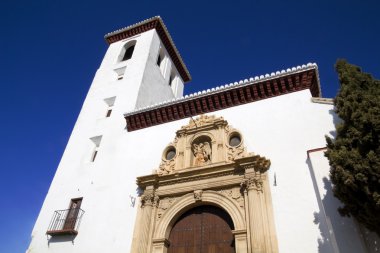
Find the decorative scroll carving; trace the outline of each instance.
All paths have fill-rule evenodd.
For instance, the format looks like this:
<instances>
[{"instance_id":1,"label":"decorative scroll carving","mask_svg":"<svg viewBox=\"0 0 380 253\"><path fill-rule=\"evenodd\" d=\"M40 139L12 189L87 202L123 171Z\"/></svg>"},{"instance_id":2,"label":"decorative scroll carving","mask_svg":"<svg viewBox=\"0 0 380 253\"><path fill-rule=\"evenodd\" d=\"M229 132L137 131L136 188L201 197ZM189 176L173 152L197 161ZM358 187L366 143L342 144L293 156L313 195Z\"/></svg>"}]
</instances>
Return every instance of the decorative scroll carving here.
<instances>
[{"instance_id":1,"label":"decorative scroll carving","mask_svg":"<svg viewBox=\"0 0 380 253\"><path fill-rule=\"evenodd\" d=\"M196 166L200 166L208 164L211 162L211 155L212 151L211 150L211 146L209 142L204 142L199 144L193 143L192 148L192 149L194 157L194 165Z\"/></svg>"},{"instance_id":2,"label":"decorative scroll carving","mask_svg":"<svg viewBox=\"0 0 380 253\"><path fill-rule=\"evenodd\" d=\"M158 174L160 175L164 175L172 173L175 169L175 159L168 160L162 159L162 160L159 167Z\"/></svg>"},{"instance_id":3,"label":"decorative scroll carving","mask_svg":"<svg viewBox=\"0 0 380 253\"><path fill-rule=\"evenodd\" d=\"M160 219L167 209L175 202L177 198L175 197L167 197L160 200L158 208L157 217L159 219Z\"/></svg>"},{"instance_id":4,"label":"decorative scroll carving","mask_svg":"<svg viewBox=\"0 0 380 253\"><path fill-rule=\"evenodd\" d=\"M195 201L201 201L202 199L202 195L203 191L201 190L195 190L194 193L194 197Z\"/></svg>"},{"instance_id":5,"label":"decorative scroll carving","mask_svg":"<svg viewBox=\"0 0 380 253\"><path fill-rule=\"evenodd\" d=\"M188 125L182 127L181 129L191 129L197 127L203 126L206 125L211 124L216 120L220 119L223 120L223 118L221 117L217 118L213 115L209 116L205 115L200 115L199 117L194 120L191 118Z\"/></svg>"},{"instance_id":6,"label":"decorative scroll carving","mask_svg":"<svg viewBox=\"0 0 380 253\"><path fill-rule=\"evenodd\" d=\"M228 150L227 153L227 157L229 161L233 161L235 159L244 157L248 154L247 153L244 147L244 146L233 147L227 146Z\"/></svg>"},{"instance_id":7,"label":"decorative scroll carving","mask_svg":"<svg viewBox=\"0 0 380 253\"><path fill-rule=\"evenodd\" d=\"M241 182L241 187L245 188L249 190L256 190L258 192L262 192L263 190L263 182L261 178L259 177L254 177L252 178L248 178Z\"/></svg>"},{"instance_id":8,"label":"decorative scroll carving","mask_svg":"<svg viewBox=\"0 0 380 253\"><path fill-rule=\"evenodd\" d=\"M159 203L159 196L156 195L152 193L147 193L149 194L145 194L141 195L141 206L142 208L146 206L155 206L157 207Z\"/></svg>"},{"instance_id":9,"label":"decorative scroll carving","mask_svg":"<svg viewBox=\"0 0 380 253\"><path fill-rule=\"evenodd\" d=\"M149 206L153 206L153 203L154 199L153 201L154 196L153 193L149 193L151 194L147 194L141 195L141 207Z\"/></svg>"},{"instance_id":10,"label":"decorative scroll carving","mask_svg":"<svg viewBox=\"0 0 380 253\"><path fill-rule=\"evenodd\" d=\"M228 197L238 202L239 206L243 208L244 206L244 198L241 192L241 191L240 187L235 187L233 188L220 190L219 192Z\"/></svg>"},{"instance_id":11,"label":"decorative scroll carving","mask_svg":"<svg viewBox=\"0 0 380 253\"><path fill-rule=\"evenodd\" d=\"M155 195L153 199L153 206L158 207L159 205L159 200L160 202L159 196Z\"/></svg>"}]
</instances>

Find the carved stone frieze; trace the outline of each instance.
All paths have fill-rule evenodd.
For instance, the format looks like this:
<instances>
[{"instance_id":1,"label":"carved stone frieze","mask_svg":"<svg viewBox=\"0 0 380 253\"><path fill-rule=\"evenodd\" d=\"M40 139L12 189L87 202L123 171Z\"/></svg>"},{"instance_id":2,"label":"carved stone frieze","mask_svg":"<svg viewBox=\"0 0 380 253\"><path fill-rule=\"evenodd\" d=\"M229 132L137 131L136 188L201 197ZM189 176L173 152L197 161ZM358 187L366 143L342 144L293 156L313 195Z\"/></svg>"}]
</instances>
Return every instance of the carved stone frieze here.
<instances>
[{"instance_id":1,"label":"carved stone frieze","mask_svg":"<svg viewBox=\"0 0 380 253\"><path fill-rule=\"evenodd\" d=\"M244 208L244 198L242 193L241 192L241 188L239 187L234 187L232 188L219 190L219 193L221 193L229 198L234 200L238 203L240 207Z\"/></svg>"}]
</instances>

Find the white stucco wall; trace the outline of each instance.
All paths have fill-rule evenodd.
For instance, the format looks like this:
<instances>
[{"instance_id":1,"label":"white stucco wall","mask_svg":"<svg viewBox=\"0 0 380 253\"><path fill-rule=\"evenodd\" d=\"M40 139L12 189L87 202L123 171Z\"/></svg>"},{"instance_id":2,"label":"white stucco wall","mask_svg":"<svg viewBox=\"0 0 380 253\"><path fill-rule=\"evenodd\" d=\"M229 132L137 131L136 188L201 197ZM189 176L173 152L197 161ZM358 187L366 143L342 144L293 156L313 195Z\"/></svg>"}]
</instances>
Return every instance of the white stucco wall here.
<instances>
[{"instance_id":1,"label":"white stucco wall","mask_svg":"<svg viewBox=\"0 0 380 253\"><path fill-rule=\"evenodd\" d=\"M176 130L189 123L189 118L132 132L127 132L123 114L134 109L136 105L140 107L182 95L183 81L178 77L175 89L168 85L170 72L173 65L169 58L163 74L156 64L157 56L161 42L155 31L151 30L133 38L137 41L132 59L121 63L116 61L126 40L111 44L95 77L62 158L32 233L32 240L28 252L42 253L46 252L101 253L105 252L122 253L129 252L138 202L132 208L129 195L137 197L136 177L148 174L158 168L163 150L174 139ZM221 116L242 133L247 149L271 160L269 176L279 248L281 253L314 252L322 253L331 252L331 244L325 247L326 232L328 228L325 218L336 219L337 224L342 220L330 214L324 215L331 205L324 206L323 202L326 191L323 187L323 180L329 172L323 159L312 154L308 160L307 150L325 146L325 136L335 132L333 105L312 103L309 89L301 91L230 108L212 113L217 116ZM70 198L83 197L82 208L85 212L79 230L79 234L74 238L66 236L48 238L45 234L54 211L68 208ZM350 240L353 246L344 246L340 252L364 252L359 242L349 235L338 236L345 233L345 227L334 227L336 245L340 246L342 241ZM91 162L94 144L89 138L102 135L96 160ZM105 118L107 106L103 99L116 97L111 117ZM123 80L117 80L115 69L126 66ZM272 185L276 173L277 186ZM359 251L345 251L353 248ZM345 221L350 228L354 226Z\"/></svg>"},{"instance_id":2,"label":"white stucco wall","mask_svg":"<svg viewBox=\"0 0 380 253\"><path fill-rule=\"evenodd\" d=\"M136 154L138 145L144 151L144 138L138 143L120 141L126 136L124 113L133 110L137 104L142 105L168 100L174 97L173 91L168 84L169 76L165 79L160 80L157 76L156 56L160 41L155 30L151 30L129 39L111 44L95 76L75 125L60 163L33 230L31 244L27 252L125 252L130 246L132 234L136 209L131 207L129 195L136 195L135 179L139 168L134 164L129 162L132 156L140 157ZM45 234L55 210L68 209L71 198L83 197L82 209L86 211L80 227L81 233L72 241L73 237L67 236L54 237L49 240ZM122 62L117 61L124 45L132 40L137 40L132 59ZM95 162L90 162L94 149L94 144L91 137L102 136ZM108 107L104 100L116 96L111 117L105 118ZM118 75L115 69L125 67L124 78L118 81ZM179 79L179 86L179 90L183 91L183 82ZM167 58L166 63L171 68L171 59Z\"/></svg>"}]
</instances>

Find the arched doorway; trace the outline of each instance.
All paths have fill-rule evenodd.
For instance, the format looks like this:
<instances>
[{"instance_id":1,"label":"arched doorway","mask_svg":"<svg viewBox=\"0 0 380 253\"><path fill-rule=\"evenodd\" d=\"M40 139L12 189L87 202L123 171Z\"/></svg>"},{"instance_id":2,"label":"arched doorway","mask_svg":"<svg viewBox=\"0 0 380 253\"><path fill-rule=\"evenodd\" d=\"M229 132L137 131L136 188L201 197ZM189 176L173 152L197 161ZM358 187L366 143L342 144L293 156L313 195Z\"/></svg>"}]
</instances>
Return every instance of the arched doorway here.
<instances>
[{"instance_id":1,"label":"arched doorway","mask_svg":"<svg viewBox=\"0 0 380 253\"><path fill-rule=\"evenodd\" d=\"M233 223L229 215L223 209L209 205L205 205L193 208L183 214L175 223L170 233L169 240L170 244L168 249L168 253L234 253L235 249L234 240L232 232L233 228Z\"/></svg>"}]
</instances>

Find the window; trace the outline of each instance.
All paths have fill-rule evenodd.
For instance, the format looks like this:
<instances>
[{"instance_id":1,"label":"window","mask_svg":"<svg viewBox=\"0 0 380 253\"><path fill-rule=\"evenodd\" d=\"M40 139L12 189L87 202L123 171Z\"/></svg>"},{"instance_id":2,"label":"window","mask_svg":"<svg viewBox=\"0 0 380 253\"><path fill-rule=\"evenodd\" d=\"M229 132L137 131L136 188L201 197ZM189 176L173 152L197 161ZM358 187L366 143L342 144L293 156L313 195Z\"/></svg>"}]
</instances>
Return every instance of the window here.
<instances>
[{"instance_id":1,"label":"window","mask_svg":"<svg viewBox=\"0 0 380 253\"><path fill-rule=\"evenodd\" d=\"M160 66L161 66L162 60L162 58L160 54L159 53L157 60L157 65Z\"/></svg>"},{"instance_id":2,"label":"window","mask_svg":"<svg viewBox=\"0 0 380 253\"><path fill-rule=\"evenodd\" d=\"M93 142L94 145L90 160L92 162L94 162L98 154L100 144L102 137L103 136L95 136L97 137L93 137L89 139Z\"/></svg>"},{"instance_id":3,"label":"window","mask_svg":"<svg viewBox=\"0 0 380 253\"><path fill-rule=\"evenodd\" d=\"M106 102L107 107L105 116L106 118L110 117L113 109L114 104L116 97L112 97L104 99L105 104Z\"/></svg>"},{"instance_id":4,"label":"window","mask_svg":"<svg viewBox=\"0 0 380 253\"><path fill-rule=\"evenodd\" d=\"M132 40L132 41L127 42L122 48L118 57L117 62L123 62L128 60L132 58L134 51L136 43L136 40Z\"/></svg>"},{"instance_id":5,"label":"window","mask_svg":"<svg viewBox=\"0 0 380 253\"><path fill-rule=\"evenodd\" d=\"M67 215L64 224L63 229L66 230L72 230L76 227L75 226L78 216L82 200L82 198L77 198L75 199L71 199L70 205L68 210L67 211Z\"/></svg>"},{"instance_id":6,"label":"window","mask_svg":"<svg viewBox=\"0 0 380 253\"><path fill-rule=\"evenodd\" d=\"M135 46L136 45L133 45L129 46L126 50L123 58L122 61L125 61L131 59L132 57Z\"/></svg>"},{"instance_id":7,"label":"window","mask_svg":"<svg viewBox=\"0 0 380 253\"><path fill-rule=\"evenodd\" d=\"M175 74L173 73L172 72L169 78L169 86L173 87L175 79Z\"/></svg>"},{"instance_id":8,"label":"window","mask_svg":"<svg viewBox=\"0 0 380 253\"><path fill-rule=\"evenodd\" d=\"M162 66L166 57L165 54L164 49L161 47L160 46L159 52L157 57L157 61L156 64L162 69L163 66Z\"/></svg>"},{"instance_id":9,"label":"window","mask_svg":"<svg viewBox=\"0 0 380 253\"><path fill-rule=\"evenodd\" d=\"M165 73L166 63L167 62L166 59L167 58L163 48L161 47L159 50L159 52L157 56L157 60L156 63L160 70L163 76L165 77Z\"/></svg>"},{"instance_id":10,"label":"window","mask_svg":"<svg viewBox=\"0 0 380 253\"><path fill-rule=\"evenodd\" d=\"M112 108L109 108L107 111L106 117L110 117L112 112Z\"/></svg>"},{"instance_id":11,"label":"window","mask_svg":"<svg viewBox=\"0 0 380 253\"><path fill-rule=\"evenodd\" d=\"M84 212L81 208L82 198L75 198L71 200L68 209L60 210L56 210L54 213L46 234L51 236L66 235L74 235L78 234L78 230L82 216L83 216Z\"/></svg>"},{"instance_id":12,"label":"window","mask_svg":"<svg viewBox=\"0 0 380 253\"><path fill-rule=\"evenodd\" d=\"M125 66L118 68L114 69L115 73L116 71L117 76L117 80L119 80L123 79L126 68L126 66Z\"/></svg>"},{"instance_id":13,"label":"window","mask_svg":"<svg viewBox=\"0 0 380 253\"><path fill-rule=\"evenodd\" d=\"M91 162L94 162L96 158L98 151L98 147L95 147L91 160Z\"/></svg>"}]
</instances>

